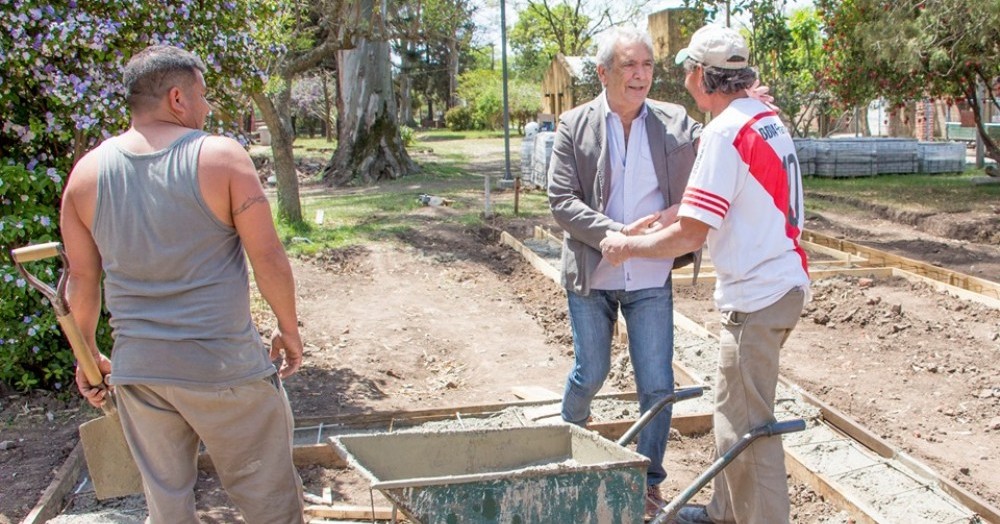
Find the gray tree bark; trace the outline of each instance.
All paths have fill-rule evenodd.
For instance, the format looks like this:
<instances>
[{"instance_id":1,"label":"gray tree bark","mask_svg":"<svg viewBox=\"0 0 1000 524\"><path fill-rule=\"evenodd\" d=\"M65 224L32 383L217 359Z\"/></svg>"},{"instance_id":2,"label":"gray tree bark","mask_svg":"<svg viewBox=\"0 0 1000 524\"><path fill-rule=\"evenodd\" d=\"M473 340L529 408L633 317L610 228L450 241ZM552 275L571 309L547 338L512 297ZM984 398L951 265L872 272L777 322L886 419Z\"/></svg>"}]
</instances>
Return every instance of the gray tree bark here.
<instances>
[{"instance_id":1,"label":"gray tree bark","mask_svg":"<svg viewBox=\"0 0 1000 524\"><path fill-rule=\"evenodd\" d=\"M356 36L353 48L339 50L337 55L339 84L337 100L339 118L338 133L338 146L323 172L323 180L331 185L343 186L357 179L364 183L397 178L417 172L418 168L406 151L400 135L390 67L390 48L384 22L388 0L359 0L359 23L372 23L372 31Z\"/></svg>"},{"instance_id":2,"label":"gray tree bark","mask_svg":"<svg viewBox=\"0 0 1000 524\"><path fill-rule=\"evenodd\" d=\"M292 223L301 221L302 217L297 174L293 154L294 135L290 117L291 84L287 82L281 91L272 95L273 99L261 93L254 93L253 98L261 112L271 136L271 146L277 183L277 204L279 217Z\"/></svg>"}]
</instances>

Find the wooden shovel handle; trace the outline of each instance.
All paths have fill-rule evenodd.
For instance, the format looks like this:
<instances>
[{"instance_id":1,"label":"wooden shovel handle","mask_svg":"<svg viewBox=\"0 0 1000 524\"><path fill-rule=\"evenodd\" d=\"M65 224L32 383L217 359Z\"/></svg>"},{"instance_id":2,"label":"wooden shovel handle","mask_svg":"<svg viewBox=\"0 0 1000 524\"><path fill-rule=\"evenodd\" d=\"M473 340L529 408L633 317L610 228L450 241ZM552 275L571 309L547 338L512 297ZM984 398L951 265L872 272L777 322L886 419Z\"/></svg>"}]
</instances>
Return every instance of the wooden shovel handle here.
<instances>
[{"instance_id":1,"label":"wooden shovel handle","mask_svg":"<svg viewBox=\"0 0 1000 524\"><path fill-rule=\"evenodd\" d=\"M15 262L20 263L35 261L59 255L60 242L50 242L48 243L28 246L12 250L11 253Z\"/></svg>"},{"instance_id":2,"label":"wooden shovel handle","mask_svg":"<svg viewBox=\"0 0 1000 524\"><path fill-rule=\"evenodd\" d=\"M82 368L87 379L90 385L94 387L102 387L104 384L103 376L99 368L95 358L81 332L71 313L63 316L57 316L58 321L66 337L69 341L75 357Z\"/></svg>"}]
</instances>

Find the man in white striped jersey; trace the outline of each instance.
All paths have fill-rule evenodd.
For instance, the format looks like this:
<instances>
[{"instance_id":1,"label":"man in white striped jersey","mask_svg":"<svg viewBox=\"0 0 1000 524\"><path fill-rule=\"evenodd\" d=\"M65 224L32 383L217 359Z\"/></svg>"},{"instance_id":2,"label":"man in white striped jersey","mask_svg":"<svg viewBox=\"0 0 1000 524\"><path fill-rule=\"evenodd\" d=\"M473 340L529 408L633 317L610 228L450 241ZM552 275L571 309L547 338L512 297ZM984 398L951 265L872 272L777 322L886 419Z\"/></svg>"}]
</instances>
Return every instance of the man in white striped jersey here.
<instances>
[{"instance_id":1,"label":"man in white striped jersey","mask_svg":"<svg viewBox=\"0 0 1000 524\"><path fill-rule=\"evenodd\" d=\"M792 139L773 108L746 94L758 77L749 64L749 49L738 31L709 24L694 34L688 47L678 52L677 63L685 66L685 86L702 110L716 116L703 130L696 161L681 203L672 209L678 218L669 226L648 235L630 236L610 232L601 245L605 259L617 264L631 257L668 257L692 251L706 242L717 273L714 301L723 315L719 367L716 380L714 426L717 452L721 454L751 429L774 421L774 402L780 349L796 324L810 292L806 254L799 244L803 215L801 177ZM678 515L677 523L789 523L789 502L781 438L759 439L714 479L714 494L708 506L684 506Z\"/></svg>"}]
</instances>

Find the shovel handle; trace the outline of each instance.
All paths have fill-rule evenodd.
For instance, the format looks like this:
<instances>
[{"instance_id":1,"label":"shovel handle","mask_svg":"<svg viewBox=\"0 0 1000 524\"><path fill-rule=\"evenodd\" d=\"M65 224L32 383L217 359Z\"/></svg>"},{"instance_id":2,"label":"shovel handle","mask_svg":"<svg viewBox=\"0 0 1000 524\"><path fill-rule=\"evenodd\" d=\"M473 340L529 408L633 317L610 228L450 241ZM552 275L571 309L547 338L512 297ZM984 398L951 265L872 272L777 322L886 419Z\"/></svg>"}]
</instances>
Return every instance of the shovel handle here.
<instances>
[{"instance_id":1,"label":"shovel handle","mask_svg":"<svg viewBox=\"0 0 1000 524\"><path fill-rule=\"evenodd\" d=\"M103 376L91 351L71 313L63 316L57 316L57 320L70 344L74 354L88 381L92 387L102 387L104 384Z\"/></svg>"},{"instance_id":2,"label":"shovel handle","mask_svg":"<svg viewBox=\"0 0 1000 524\"><path fill-rule=\"evenodd\" d=\"M13 260L18 263L24 263L43 259L59 255L60 242L50 242L48 243L28 246L12 250L11 253Z\"/></svg>"},{"instance_id":3,"label":"shovel handle","mask_svg":"<svg viewBox=\"0 0 1000 524\"><path fill-rule=\"evenodd\" d=\"M72 314L65 298L66 278L68 270L68 263L61 242L51 242L42 244L32 245L12 250L11 255L18 269L28 280L30 284L49 299L55 310L57 319L72 349L74 356L91 386L107 389L103 376L92 352ZM55 256L61 257L64 264L63 275L59 280L56 289L41 281L23 267L23 263L40 260ZM105 402L105 412L114 408Z\"/></svg>"}]
</instances>

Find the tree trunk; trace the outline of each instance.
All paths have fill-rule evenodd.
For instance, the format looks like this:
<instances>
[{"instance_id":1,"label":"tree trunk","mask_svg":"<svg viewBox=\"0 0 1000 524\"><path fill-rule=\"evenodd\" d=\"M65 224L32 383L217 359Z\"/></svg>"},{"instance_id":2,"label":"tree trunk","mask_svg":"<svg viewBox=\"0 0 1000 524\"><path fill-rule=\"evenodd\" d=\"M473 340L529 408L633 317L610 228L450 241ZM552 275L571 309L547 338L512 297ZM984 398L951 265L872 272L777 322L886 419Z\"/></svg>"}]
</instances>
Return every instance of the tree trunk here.
<instances>
[{"instance_id":1,"label":"tree trunk","mask_svg":"<svg viewBox=\"0 0 1000 524\"><path fill-rule=\"evenodd\" d=\"M390 68L390 44L384 36L380 36L378 40L361 37L356 38L354 48L339 50L337 57L339 81L337 95L339 116L337 149L323 171L323 180L331 185L339 186L348 184L357 178L366 183L402 177L418 170L406 151L400 136ZM366 20L371 19L374 1L380 2L382 14L386 12L386 0L362 0L361 17ZM377 35L384 35L384 31L372 31Z\"/></svg>"},{"instance_id":2,"label":"tree trunk","mask_svg":"<svg viewBox=\"0 0 1000 524\"><path fill-rule=\"evenodd\" d=\"M447 110L457 106L459 103L457 91L457 86L459 71L459 56L458 41L457 37L451 37L448 42L448 53L447 58L449 89L449 97Z\"/></svg>"},{"instance_id":3,"label":"tree trunk","mask_svg":"<svg viewBox=\"0 0 1000 524\"><path fill-rule=\"evenodd\" d=\"M329 79L328 75L325 71L321 73L323 93L324 105L324 115L325 113L324 123L325 137L327 142L332 142L334 134L331 115L332 115L332 99L329 86Z\"/></svg>"},{"instance_id":4,"label":"tree trunk","mask_svg":"<svg viewBox=\"0 0 1000 524\"><path fill-rule=\"evenodd\" d=\"M401 71L399 75L400 96L399 121L406 125L414 126L411 97L412 83L411 78L409 73L413 66L413 62L410 50L412 43L406 41L401 58Z\"/></svg>"},{"instance_id":5,"label":"tree trunk","mask_svg":"<svg viewBox=\"0 0 1000 524\"><path fill-rule=\"evenodd\" d=\"M974 82L969 82L966 84L972 87L966 87L966 95L971 107L976 125L977 131L985 149L985 156L997 162L1000 162L1000 148L997 144L987 132L984 123L982 108L983 105ZM996 173L996 168L987 171L991 174Z\"/></svg>"},{"instance_id":6,"label":"tree trunk","mask_svg":"<svg viewBox=\"0 0 1000 524\"><path fill-rule=\"evenodd\" d=\"M290 90L291 82L284 82L284 88L274 95L275 101L261 93L254 93L253 98L260 110L271 135L271 147L274 160L275 175L277 179L277 200L279 217L291 223L301 222L302 218L298 182L293 153L293 145L294 137L290 120L288 119L291 94Z\"/></svg>"}]
</instances>

